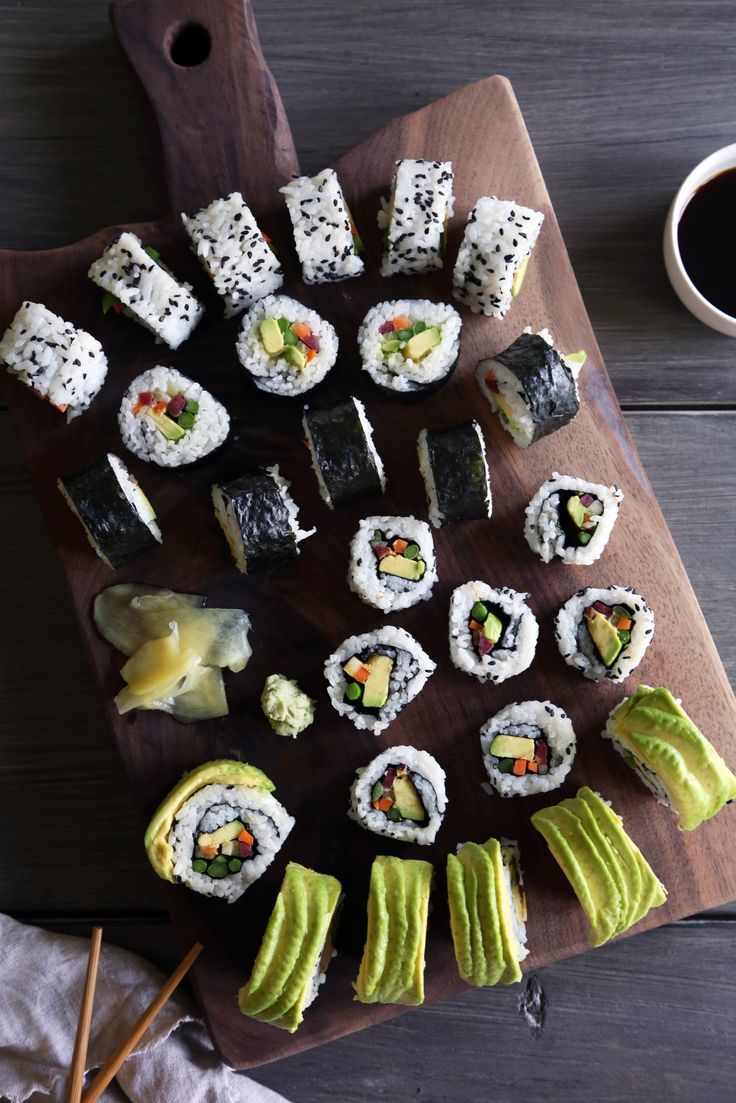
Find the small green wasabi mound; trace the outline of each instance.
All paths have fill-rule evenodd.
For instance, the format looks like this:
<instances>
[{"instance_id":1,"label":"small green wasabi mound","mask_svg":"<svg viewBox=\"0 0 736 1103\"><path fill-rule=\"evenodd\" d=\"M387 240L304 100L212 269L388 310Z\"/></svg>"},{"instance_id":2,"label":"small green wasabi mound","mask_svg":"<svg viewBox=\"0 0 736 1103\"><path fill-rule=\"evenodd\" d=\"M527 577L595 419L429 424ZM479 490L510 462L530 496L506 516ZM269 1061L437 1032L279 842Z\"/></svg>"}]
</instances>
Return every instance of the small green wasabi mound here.
<instances>
[{"instance_id":1,"label":"small green wasabi mound","mask_svg":"<svg viewBox=\"0 0 736 1103\"><path fill-rule=\"evenodd\" d=\"M144 839L147 855L154 870L161 879L174 881L173 866L174 858L172 849L167 840L176 813L195 792L210 784L247 786L271 792L275 787L269 778L258 768L237 760L219 759L206 762L184 775L159 806L150 821Z\"/></svg>"},{"instance_id":2,"label":"small green wasabi mound","mask_svg":"<svg viewBox=\"0 0 736 1103\"><path fill-rule=\"evenodd\" d=\"M645 916L651 908L659 906L666 901L666 891L637 847L624 830L622 820L602 798L587 787L582 787L576 796L539 811L531 817L533 826L542 834L553 856L570 882L590 923L589 939L595 947L626 931Z\"/></svg>"},{"instance_id":3,"label":"small green wasabi mound","mask_svg":"<svg viewBox=\"0 0 736 1103\"><path fill-rule=\"evenodd\" d=\"M331 876L314 871L291 861L287 869L248 982L238 992L239 1008L243 1014L294 1033L303 1020L305 1010L315 999L332 955L332 931L342 892L340 881Z\"/></svg>"},{"instance_id":4,"label":"small green wasabi mound","mask_svg":"<svg viewBox=\"0 0 736 1103\"><path fill-rule=\"evenodd\" d=\"M380 856L375 858L372 866L368 904L368 925L367 936L358 976L353 985L357 1000L363 1003L401 1004L418 1007L424 1000L424 963L429 901L433 871L432 865L426 861Z\"/></svg>"},{"instance_id":5,"label":"small green wasabi mound","mask_svg":"<svg viewBox=\"0 0 736 1103\"><path fill-rule=\"evenodd\" d=\"M609 715L603 736L612 740L616 749L660 802L674 811L679 817L678 826L685 831L691 831L718 813L724 805L736 799L736 778L712 745L694 724L668 689L640 686L635 693L621 702Z\"/></svg>"},{"instance_id":6,"label":"small green wasabi mound","mask_svg":"<svg viewBox=\"0 0 736 1103\"><path fill-rule=\"evenodd\" d=\"M295 680L288 679L279 673L267 676L261 696L261 707L273 731L282 736L295 738L314 721L315 711L315 701L302 691Z\"/></svg>"}]
</instances>

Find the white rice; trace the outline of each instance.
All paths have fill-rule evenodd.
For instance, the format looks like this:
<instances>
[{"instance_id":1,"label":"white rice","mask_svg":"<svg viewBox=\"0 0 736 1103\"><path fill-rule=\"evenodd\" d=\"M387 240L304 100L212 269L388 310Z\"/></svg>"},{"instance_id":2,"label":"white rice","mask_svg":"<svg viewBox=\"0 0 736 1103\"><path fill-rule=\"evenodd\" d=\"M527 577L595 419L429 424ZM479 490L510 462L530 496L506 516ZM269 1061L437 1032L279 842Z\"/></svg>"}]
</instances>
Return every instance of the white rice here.
<instances>
[{"instance_id":1,"label":"white rice","mask_svg":"<svg viewBox=\"0 0 736 1103\"><path fill-rule=\"evenodd\" d=\"M489 719L479 731L484 764L492 787L503 797L524 796L553 790L562 784L570 770L576 752L576 737L570 720L562 709L548 701L524 701L510 704ZM490 753L490 748L496 735L506 735L534 738L542 734L547 740L549 751L549 771L544 775L528 772L521 776L498 771L498 758Z\"/></svg>"},{"instance_id":2,"label":"white rice","mask_svg":"<svg viewBox=\"0 0 736 1103\"><path fill-rule=\"evenodd\" d=\"M377 220L379 228L385 230L384 249L380 272L382 276L388 277L399 273L414 274L443 268L447 223L453 212L453 175L451 163L418 159L397 160L389 202L382 198Z\"/></svg>"},{"instance_id":3,"label":"white rice","mask_svg":"<svg viewBox=\"0 0 736 1103\"><path fill-rule=\"evenodd\" d=\"M473 311L502 319L512 304L512 287L515 274L532 251L544 220L542 213L514 202L486 196L479 199L469 215L453 273L453 296Z\"/></svg>"},{"instance_id":4,"label":"white rice","mask_svg":"<svg viewBox=\"0 0 736 1103\"><path fill-rule=\"evenodd\" d=\"M352 395L346 402L353 404L356 416L362 431L365 447L374 469L378 486L375 493L384 493L386 488L386 479L384 465L373 440L373 428L366 414L364 404ZM336 504L333 498L333 493L327 483L317 456L313 431L321 411L310 412L309 406L305 406L302 422L303 429L310 456L311 464L317 480L320 495L330 509L334 509ZM345 501L354 501L364 497L373 496L366 493L351 493L350 486L344 479L347 472L342 471L339 488L341 495L346 495ZM363 482L364 471L357 480Z\"/></svg>"},{"instance_id":5,"label":"white rice","mask_svg":"<svg viewBox=\"0 0 736 1103\"><path fill-rule=\"evenodd\" d=\"M87 275L103 290L112 294L124 305L127 314L153 333L173 350L177 349L190 335L203 315L203 307L192 294L189 285L178 282L174 276L146 253L138 237L126 231L106 249L100 258L91 265Z\"/></svg>"},{"instance_id":6,"label":"white rice","mask_svg":"<svg viewBox=\"0 0 736 1103\"><path fill-rule=\"evenodd\" d=\"M311 178L306 176L296 177L279 189L285 198L294 231L295 246L302 268L303 278L306 283L316 283L337 281L362 274L364 265L357 252L352 230L352 220L337 176L333 169L326 169Z\"/></svg>"},{"instance_id":7,"label":"white rice","mask_svg":"<svg viewBox=\"0 0 736 1103\"><path fill-rule=\"evenodd\" d=\"M288 397L303 394L322 381L335 363L338 350L338 338L333 326L314 311L288 296L280 295L269 295L258 303L244 316L237 342L237 353L241 363L260 390ZM259 332L260 323L265 317L283 317L294 323L303 322L309 326L319 345L317 355L300 370L282 356L271 357L264 349Z\"/></svg>"},{"instance_id":8,"label":"white rice","mask_svg":"<svg viewBox=\"0 0 736 1103\"><path fill-rule=\"evenodd\" d=\"M580 670L586 678L595 681L609 680L620 683L639 665L653 637L654 629L654 614L645 600L631 588L612 586L607 588L589 588L577 592L559 610L555 619L555 636L560 652L568 665ZM608 606L625 605L633 610L634 615L630 642L624 646L614 664L609 669L602 663L588 631L582 610L599 600Z\"/></svg>"},{"instance_id":9,"label":"white rice","mask_svg":"<svg viewBox=\"0 0 736 1103\"><path fill-rule=\"evenodd\" d=\"M445 786L445 772L433 756L427 752L410 746L394 746L382 752L365 767L356 769L356 778L351 787L348 816L368 830L376 834L401 841L427 845L433 842L442 823L447 805ZM371 792L375 783L381 779L388 768L397 765L408 766L410 777L418 793L427 814L427 824L423 828L408 820L393 822L384 813L373 808L371 797Z\"/></svg>"},{"instance_id":10,"label":"white rice","mask_svg":"<svg viewBox=\"0 0 736 1103\"><path fill-rule=\"evenodd\" d=\"M524 960L528 955L529 951L526 944L527 936L525 919L517 913L514 901L513 880L511 869L512 863L515 869L520 893L524 898L523 879L519 848L516 841L501 837L500 842L508 907L507 912L511 920L512 932L516 945L516 957L519 962Z\"/></svg>"},{"instance_id":11,"label":"white rice","mask_svg":"<svg viewBox=\"0 0 736 1103\"><path fill-rule=\"evenodd\" d=\"M362 519L350 545L350 563L348 573L348 585L365 603L386 613L402 610L429 599L437 576L436 560L431 529L426 523L411 516L375 515ZM426 565L425 573L418 582L378 571L380 561L376 557L371 546L371 541L376 530L381 530L389 543L399 537L418 544L421 557Z\"/></svg>"},{"instance_id":12,"label":"white rice","mask_svg":"<svg viewBox=\"0 0 736 1103\"><path fill-rule=\"evenodd\" d=\"M424 481L430 521L434 527L438 528L453 520L468 519L449 517L440 505L440 497L446 497L438 492L438 480L441 490L444 477L444 472L432 466L428 445L428 433L445 435L449 442L458 430L464 430L466 426L459 426L444 430L421 430L418 437L418 461L420 472ZM485 498L482 515L479 508L477 519L484 517L490 518L492 514L492 496L489 471L486 455L485 442L479 422L475 421L471 423L477 436L479 455L482 460L485 480ZM453 467L451 473L454 480L457 476L457 468Z\"/></svg>"},{"instance_id":13,"label":"white rice","mask_svg":"<svg viewBox=\"0 0 736 1103\"><path fill-rule=\"evenodd\" d=\"M449 304L417 299L384 301L371 308L362 322L358 336L359 351L363 368L377 386L400 392L412 392L447 378L459 355L461 319L457 311ZM441 331L441 341L418 362L406 357L402 350L386 355L382 350L382 344L390 335L380 333L380 326L400 316L407 316L413 324L421 320L429 326L438 326Z\"/></svg>"},{"instance_id":14,"label":"white rice","mask_svg":"<svg viewBox=\"0 0 736 1103\"><path fill-rule=\"evenodd\" d=\"M539 489L526 508L524 535L531 549L547 564L556 557L569 564L580 565L589 565L598 560L604 551L616 521L620 504L624 496L618 485L605 486L573 476L563 475L555 471L552 475ZM566 537L560 521L562 494L567 491L592 495L603 505L603 513L590 518L594 525L590 541L584 546L566 546Z\"/></svg>"},{"instance_id":15,"label":"white rice","mask_svg":"<svg viewBox=\"0 0 736 1103\"><path fill-rule=\"evenodd\" d=\"M261 298L276 291L283 284L283 275L278 259L261 232L253 215L240 192L234 192L225 198L217 199L191 217L181 213L182 221L192 243L192 247L225 303L225 317L231 317L254 305Z\"/></svg>"},{"instance_id":16,"label":"white rice","mask_svg":"<svg viewBox=\"0 0 736 1103\"><path fill-rule=\"evenodd\" d=\"M533 660L538 640L539 626L536 618L526 602L528 595L506 587L494 588L481 581L471 581L456 588L451 597L449 619L449 644L451 660L456 667L484 682L488 680L497 684L526 670ZM498 642L490 652L481 657L476 650L468 624L472 607L477 601L500 607L510 620Z\"/></svg>"}]
</instances>

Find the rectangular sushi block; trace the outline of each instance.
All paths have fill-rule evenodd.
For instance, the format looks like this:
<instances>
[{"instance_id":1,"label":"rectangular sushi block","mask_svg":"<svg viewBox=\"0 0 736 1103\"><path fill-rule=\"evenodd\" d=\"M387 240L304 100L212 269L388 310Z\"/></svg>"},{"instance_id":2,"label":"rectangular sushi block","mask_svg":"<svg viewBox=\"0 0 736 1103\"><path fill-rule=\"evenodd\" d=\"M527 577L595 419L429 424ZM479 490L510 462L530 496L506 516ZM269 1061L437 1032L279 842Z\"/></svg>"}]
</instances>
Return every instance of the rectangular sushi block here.
<instances>
[{"instance_id":1,"label":"rectangular sushi block","mask_svg":"<svg viewBox=\"0 0 736 1103\"><path fill-rule=\"evenodd\" d=\"M545 218L542 213L508 200L503 200L493 196L484 196L478 200L469 215L453 273L453 296L473 312L499 318L504 317L521 288L531 254Z\"/></svg>"},{"instance_id":2,"label":"rectangular sushi block","mask_svg":"<svg viewBox=\"0 0 736 1103\"><path fill-rule=\"evenodd\" d=\"M435 528L453 522L490 518L492 511L492 498L489 473L485 451L485 443L479 423L474 420L460 425L444 429L422 429L418 439L418 455L420 471L424 480L430 520Z\"/></svg>"},{"instance_id":3,"label":"rectangular sushi block","mask_svg":"<svg viewBox=\"0 0 736 1103\"><path fill-rule=\"evenodd\" d=\"M397 160L389 201L382 200L382 207L378 215L378 227L384 230L384 252L381 265L381 275L387 277L397 274L416 274L442 268L446 244L448 221L453 212L453 174L451 162L416 159Z\"/></svg>"},{"instance_id":4,"label":"rectangular sushi block","mask_svg":"<svg viewBox=\"0 0 736 1103\"><path fill-rule=\"evenodd\" d=\"M247 475L226 484L212 486L212 496L216 517L225 535L237 567L244 574L291 559L299 554L299 543L317 530L302 530L298 523L298 508L289 493L289 482L280 475L277 464L264 472Z\"/></svg>"},{"instance_id":5,"label":"rectangular sushi block","mask_svg":"<svg viewBox=\"0 0 736 1103\"><path fill-rule=\"evenodd\" d=\"M362 243L345 200L337 175L332 169L325 169L314 177L300 176L293 179L281 188L293 226L295 245L302 268L303 279L307 283L335 282L362 274L364 266L359 254L362 250Z\"/></svg>"},{"instance_id":6,"label":"rectangular sushi block","mask_svg":"<svg viewBox=\"0 0 736 1103\"><path fill-rule=\"evenodd\" d=\"M303 417L303 430L321 495L328 507L332 508L384 494L386 482L383 463L373 441L373 429L368 419L362 402L353 396L344 402L326 409L312 409L305 407Z\"/></svg>"}]
</instances>

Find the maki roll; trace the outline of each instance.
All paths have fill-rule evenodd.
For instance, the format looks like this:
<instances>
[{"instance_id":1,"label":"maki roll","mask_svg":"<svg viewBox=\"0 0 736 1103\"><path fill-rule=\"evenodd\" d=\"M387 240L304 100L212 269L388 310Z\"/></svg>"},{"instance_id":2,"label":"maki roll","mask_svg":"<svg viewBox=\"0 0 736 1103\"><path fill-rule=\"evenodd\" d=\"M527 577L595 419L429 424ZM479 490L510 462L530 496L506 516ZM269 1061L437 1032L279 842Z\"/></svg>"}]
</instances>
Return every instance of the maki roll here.
<instances>
[{"instance_id":1,"label":"maki roll","mask_svg":"<svg viewBox=\"0 0 736 1103\"><path fill-rule=\"evenodd\" d=\"M565 356L554 348L548 330L534 334L525 331L506 350L495 357L481 360L477 365L476 378L481 391L499 417L501 423L519 447L524 448L568 424L578 413L580 402L577 378L587 355L582 351Z\"/></svg>"},{"instance_id":2,"label":"maki roll","mask_svg":"<svg viewBox=\"0 0 736 1103\"><path fill-rule=\"evenodd\" d=\"M502 797L523 796L552 790L560 786L570 770L576 752L576 737L570 720L564 711L548 701L525 701L508 705L487 721L480 730L483 760L491 785Z\"/></svg>"},{"instance_id":3,"label":"maki roll","mask_svg":"<svg viewBox=\"0 0 736 1103\"><path fill-rule=\"evenodd\" d=\"M218 198L192 216L181 215L184 227L191 241L192 247L225 304L225 317L231 317L254 305L258 300L278 290L284 281L281 266L267 238L259 228L252 213L239 192L234 192L224 198Z\"/></svg>"},{"instance_id":4,"label":"maki roll","mask_svg":"<svg viewBox=\"0 0 736 1103\"><path fill-rule=\"evenodd\" d=\"M424 1002L425 950L433 867L429 862L378 855L372 863L367 912L367 934L358 976L353 985L357 1000L363 1003L397 1004L417 1006Z\"/></svg>"},{"instance_id":5,"label":"maki roll","mask_svg":"<svg viewBox=\"0 0 736 1103\"><path fill-rule=\"evenodd\" d=\"M431 597L432 588L437 579L437 574L432 532L427 524L412 517L372 516L362 519L350 545L349 587L367 604L387 613L407 608Z\"/></svg>"},{"instance_id":6,"label":"maki roll","mask_svg":"<svg viewBox=\"0 0 736 1103\"><path fill-rule=\"evenodd\" d=\"M424 480L430 521L436 529L447 523L491 518L492 500L489 472L485 452L485 443L479 423L474 420L454 427L443 429L422 429L418 438L418 458L420 471Z\"/></svg>"},{"instance_id":7,"label":"maki roll","mask_svg":"<svg viewBox=\"0 0 736 1103\"><path fill-rule=\"evenodd\" d=\"M304 408L303 421L304 438L309 450L321 497L331 509L363 499L377 496L384 493L386 485L384 466L373 441L373 429L367 417L363 403L353 396L344 402L325 409Z\"/></svg>"},{"instance_id":8,"label":"maki roll","mask_svg":"<svg viewBox=\"0 0 736 1103\"><path fill-rule=\"evenodd\" d=\"M379 735L420 691L437 666L405 629L387 626L372 632L350 637L327 659L324 670L331 702L340 715L349 717L355 727Z\"/></svg>"},{"instance_id":9,"label":"maki roll","mask_svg":"<svg viewBox=\"0 0 736 1103\"><path fill-rule=\"evenodd\" d=\"M447 805L445 786L445 772L430 753L410 746L395 746L381 753L366 767L358 769L350 793L349 817L371 832L401 841L427 845L433 842L442 823Z\"/></svg>"},{"instance_id":10,"label":"maki roll","mask_svg":"<svg viewBox=\"0 0 736 1103\"><path fill-rule=\"evenodd\" d=\"M449 620L449 648L452 662L459 669L483 682L488 680L497 684L526 670L534 658L539 632L538 622L526 602L528 595L506 587L494 588L481 581L470 581L455 589L451 597Z\"/></svg>"},{"instance_id":11,"label":"maki roll","mask_svg":"<svg viewBox=\"0 0 736 1103\"><path fill-rule=\"evenodd\" d=\"M668 689L640 686L637 691L614 708L608 717L603 736L611 740L615 748L659 802L676 813L680 830L690 831L717 814L725 804L736 800L736 778L710 742L700 731Z\"/></svg>"},{"instance_id":12,"label":"maki roll","mask_svg":"<svg viewBox=\"0 0 736 1103\"><path fill-rule=\"evenodd\" d=\"M111 307L116 313L123 312L147 329L173 350L177 349L190 335L202 317L203 307L193 295L188 285L180 283L160 261L158 251L150 247L144 248L138 237L126 231L92 264L88 272L88 277L106 293L103 299L103 310L106 314Z\"/></svg>"},{"instance_id":13,"label":"maki roll","mask_svg":"<svg viewBox=\"0 0 736 1103\"><path fill-rule=\"evenodd\" d=\"M379 303L368 312L359 328L358 341L362 365L378 388L387 394L419 399L427 397L449 378L456 364L459 352L461 320L456 310L447 304L421 300L404 299Z\"/></svg>"},{"instance_id":14,"label":"maki roll","mask_svg":"<svg viewBox=\"0 0 736 1103\"><path fill-rule=\"evenodd\" d=\"M114 569L121 567L136 555L163 541L154 509L138 483L118 457L109 452L101 460L85 470L58 480L57 485L70 508L79 520L91 545L106 565Z\"/></svg>"},{"instance_id":15,"label":"maki roll","mask_svg":"<svg viewBox=\"0 0 736 1103\"><path fill-rule=\"evenodd\" d=\"M232 904L270 866L296 822L271 793L275 786L262 771L244 762L222 759L206 762L185 775L164 800L152 817L145 835L146 852L153 869L162 879L183 884L202 895L221 898Z\"/></svg>"},{"instance_id":16,"label":"maki roll","mask_svg":"<svg viewBox=\"0 0 736 1103\"><path fill-rule=\"evenodd\" d=\"M248 982L238 992L239 1011L248 1016L294 1033L303 1020L304 1012L316 999L333 955L333 931L342 898L342 886L336 878L307 868L292 861L288 866Z\"/></svg>"},{"instance_id":17,"label":"maki roll","mask_svg":"<svg viewBox=\"0 0 736 1103\"><path fill-rule=\"evenodd\" d=\"M616 682L623 681L640 663L652 639L654 630L654 614L644 599L631 588L613 586L606 588L591 588L579 591L560 608L555 619L555 636L561 653L567 664L580 670L586 678L595 681L607 679Z\"/></svg>"},{"instance_id":18,"label":"maki roll","mask_svg":"<svg viewBox=\"0 0 736 1103\"><path fill-rule=\"evenodd\" d=\"M290 397L303 394L322 381L335 363L338 349L338 338L332 325L306 306L285 295L269 295L255 305L244 317L237 342L237 353L241 363L259 390L284 397Z\"/></svg>"},{"instance_id":19,"label":"maki roll","mask_svg":"<svg viewBox=\"0 0 736 1103\"><path fill-rule=\"evenodd\" d=\"M481 844L466 842L457 847L457 855L449 854L447 858L447 887L451 930L458 971L465 982L477 987L516 983L521 980L520 961L527 957L526 936L527 909L517 843L510 840L492 838Z\"/></svg>"},{"instance_id":20,"label":"maki roll","mask_svg":"<svg viewBox=\"0 0 736 1103\"><path fill-rule=\"evenodd\" d=\"M524 535L531 549L547 564L556 556L566 563L577 565L590 565L602 555L616 521L623 494L617 485L607 486L553 472L552 477L542 485L525 510L526 517Z\"/></svg>"},{"instance_id":21,"label":"maki roll","mask_svg":"<svg viewBox=\"0 0 736 1103\"><path fill-rule=\"evenodd\" d=\"M453 175L451 162L432 161L420 159L397 160L389 200L381 199L381 208L378 214L378 227L384 231L384 252L380 269L381 275L387 277L397 274L417 274L442 268L446 245L447 223L453 212Z\"/></svg>"},{"instance_id":22,"label":"maki roll","mask_svg":"<svg viewBox=\"0 0 736 1103\"><path fill-rule=\"evenodd\" d=\"M66 414L68 423L87 409L101 388L107 373L108 362L100 343L84 330L78 329L40 303L24 301L0 340L0 360L6 364L8 371L38 395Z\"/></svg>"},{"instance_id":23,"label":"maki roll","mask_svg":"<svg viewBox=\"0 0 736 1103\"><path fill-rule=\"evenodd\" d=\"M225 408L197 383L171 367L157 366L133 380L123 398L118 415L118 423L125 447L140 459L165 467L177 467L200 460L222 445L229 434L230 418Z\"/></svg>"},{"instance_id":24,"label":"maki roll","mask_svg":"<svg viewBox=\"0 0 736 1103\"><path fill-rule=\"evenodd\" d=\"M503 319L519 292L528 266L531 253L544 220L542 213L510 201L487 196L479 198L469 215L453 273L453 296L473 312Z\"/></svg>"},{"instance_id":25,"label":"maki roll","mask_svg":"<svg viewBox=\"0 0 736 1103\"><path fill-rule=\"evenodd\" d=\"M212 493L215 515L224 533L237 567L244 574L261 568L290 560L300 554L299 543L314 533L317 529L301 530L298 521L298 508L289 493L289 482L279 474L279 466L275 465L264 472L247 475L226 484L212 486Z\"/></svg>"},{"instance_id":26,"label":"maki roll","mask_svg":"<svg viewBox=\"0 0 736 1103\"><path fill-rule=\"evenodd\" d=\"M303 279L307 284L337 281L362 274L364 266L360 255L363 245L347 205L335 171L326 169L311 178L306 176L296 177L279 189L284 196L293 227L296 250L302 267Z\"/></svg>"}]
</instances>

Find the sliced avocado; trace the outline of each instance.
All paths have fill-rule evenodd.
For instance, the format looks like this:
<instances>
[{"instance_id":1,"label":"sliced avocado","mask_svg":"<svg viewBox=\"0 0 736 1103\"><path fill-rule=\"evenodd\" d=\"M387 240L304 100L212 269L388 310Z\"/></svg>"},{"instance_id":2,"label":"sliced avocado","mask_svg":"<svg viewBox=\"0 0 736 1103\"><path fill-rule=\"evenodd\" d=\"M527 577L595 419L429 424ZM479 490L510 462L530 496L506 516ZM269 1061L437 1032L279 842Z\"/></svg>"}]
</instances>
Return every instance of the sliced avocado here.
<instances>
[{"instance_id":1,"label":"sliced avocado","mask_svg":"<svg viewBox=\"0 0 736 1103\"><path fill-rule=\"evenodd\" d=\"M393 784L394 802L402 818L414 821L423 821L426 817L426 812L415 786L411 779L407 775L395 777Z\"/></svg>"},{"instance_id":2,"label":"sliced avocado","mask_svg":"<svg viewBox=\"0 0 736 1103\"><path fill-rule=\"evenodd\" d=\"M626 886L627 910L622 930L626 930L640 918L640 909L645 893L645 886L638 860L632 848L630 840L623 829L622 821L604 801L589 789L585 787L579 790L578 799L586 804L601 832L605 837L616 857Z\"/></svg>"},{"instance_id":3,"label":"sliced avocado","mask_svg":"<svg viewBox=\"0 0 736 1103\"><path fill-rule=\"evenodd\" d=\"M468 904L468 890L465 883L464 868L458 856L451 853L447 855L446 876L450 924L456 961L460 976L467 983L477 985L489 983L474 961L471 943L471 921Z\"/></svg>"},{"instance_id":4,"label":"sliced avocado","mask_svg":"<svg viewBox=\"0 0 736 1103\"><path fill-rule=\"evenodd\" d=\"M528 266L531 254L527 254L514 275L511 293L513 298L517 297L520 291Z\"/></svg>"},{"instance_id":5,"label":"sliced avocado","mask_svg":"<svg viewBox=\"0 0 736 1103\"><path fill-rule=\"evenodd\" d=\"M201 847L212 846L216 846L236 840L238 836L244 829L244 825L240 820L236 820L227 824L211 833L204 833L199 836L197 840L197 845Z\"/></svg>"},{"instance_id":6,"label":"sliced avocado","mask_svg":"<svg viewBox=\"0 0 736 1103\"><path fill-rule=\"evenodd\" d=\"M504 415L509 423L515 424L513 411L509 402L499 392L493 392L493 400L501 413Z\"/></svg>"},{"instance_id":7,"label":"sliced avocado","mask_svg":"<svg viewBox=\"0 0 736 1103\"><path fill-rule=\"evenodd\" d=\"M384 864L383 871L385 890L385 899L389 923L389 945L386 951L380 983L380 996L382 1001L392 1002L398 998L408 985L411 971L405 961L404 952L409 926L407 886L400 859Z\"/></svg>"},{"instance_id":8,"label":"sliced avocado","mask_svg":"<svg viewBox=\"0 0 736 1103\"><path fill-rule=\"evenodd\" d=\"M389 915L387 901L385 865L393 859L378 856L372 863L367 911L367 931L365 944L358 975L353 985L358 1001L366 1003L379 1002L378 995L380 982L385 968L386 956L389 951L396 952L398 948L389 946Z\"/></svg>"},{"instance_id":9,"label":"sliced avocado","mask_svg":"<svg viewBox=\"0 0 736 1103\"><path fill-rule=\"evenodd\" d=\"M533 761L535 756L535 743L533 738L498 735L493 740L489 749L490 754L501 758L524 759L528 761Z\"/></svg>"},{"instance_id":10,"label":"sliced avocado","mask_svg":"<svg viewBox=\"0 0 736 1103\"><path fill-rule=\"evenodd\" d=\"M284 347L284 339L283 332L279 324L279 320L273 317L265 317L261 322L259 326L259 335L265 351L270 355L276 355L280 354Z\"/></svg>"},{"instance_id":11,"label":"sliced avocado","mask_svg":"<svg viewBox=\"0 0 736 1103\"><path fill-rule=\"evenodd\" d=\"M465 901L469 922L469 945L473 974L483 977L486 972L485 963L485 950L483 934L483 925L480 913L480 894L479 879L480 873L477 862L473 860L474 856L466 854L464 859L460 850L460 859L463 870L464 880Z\"/></svg>"},{"instance_id":12,"label":"sliced avocado","mask_svg":"<svg viewBox=\"0 0 736 1103\"><path fill-rule=\"evenodd\" d=\"M565 354L563 358L565 362L570 366L579 368L583 366L587 359L587 353L582 349L571 353Z\"/></svg>"},{"instance_id":13,"label":"sliced avocado","mask_svg":"<svg viewBox=\"0 0 736 1103\"><path fill-rule=\"evenodd\" d=\"M157 413L151 409L147 409L146 415L166 439L172 441L180 441L185 435L185 429L174 420L164 413Z\"/></svg>"},{"instance_id":14,"label":"sliced avocado","mask_svg":"<svg viewBox=\"0 0 736 1103\"><path fill-rule=\"evenodd\" d=\"M367 708L382 708L386 703L388 697L389 681L393 666L392 660L388 657L383 655L373 655L363 664L369 671L369 676L364 685L363 694L363 705Z\"/></svg>"},{"instance_id":15,"label":"sliced avocado","mask_svg":"<svg viewBox=\"0 0 736 1103\"><path fill-rule=\"evenodd\" d=\"M381 347L383 354L390 355L396 352L400 349L400 341L396 339L387 339L382 342Z\"/></svg>"},{"instance_id":16,"label":"sliced avocado","mask_svg":"<svg viewBox=\"0 0 736 1103\"><path fill-rule=\"evenodd\" d=\"M417 361L421 359L440 343L441 339L441 332L439 328L435 326L429 326L419 333L415 334L409 338L404 349L404 354L405 358Z\"/></svg>"},{"instance_id":17,"label":"sliced avocado","mask_svg":"<svg viewBox=\"0 0 736 1103\"><path fill-rule=\"evenodd\" d=\"M307 362L306 356L296 346L288 345L283 350L282 357L299 370L303 370Z\"/></svg>"},{"instance_id":18,"label":"sliced avocado","mask_svg":"<svg viewBox=\"0 0 736 1103\"><path fill-rule=\"evenodd\" d=\"M379 563L379 572L414 581L421 580L427 567L423 559L409 559L402 555L393 555L382 558Z\"/></svg>"},{"instance_id":19,"label":"sliced avocado","mask_svg":"<svg viewBox=\"0 0 736 1103\"><path fill-rule=\"evenodd\" d=\"M585 509L578 495L573 495L567 500L566 507L567 512L576 528L582 528L585 517Z\"/></svg>"},{"instance_id":20,"label":"sliced avocado","mask_svg":"<svg viewBox=\"0 0 736 1103\"><path fill-rule=\"evenodd\" d=\"M606 833L602 832L591 809L583 799L577 797L561 801L558 807L565 809L578 818L586 834L602 859L616 887L618 899L618 916L614 935L622 933L627 927L627 918L631 909L639 901L632 901L629 896L628 881L618 860L616 852L608 838Z\"/></svg>"},{"instance_id":21,"label":"sliced avocado","mask_svg":"<svg viewBox=\"0 0 736 1103\"><path fill-rule=\"evenodd\" d=\"M424 1002L424 969L429 900L434 867L427 861L392 859L401 863L400 870L405 885L407 930L401 950L402 960L400 991L393 994L390 1001L409 1006L417 1006Z\"/></svg>"},{"instance_id":22,"label":"sliced avocado","mask_svg":"<svg viewBox=\"0 0 736 1103\"><path fill-rule=\"evenodd\" d=\"M606 667L611 667L622 650L623 645L618 632L604 615L596 610L594 610L591 618L586 620L588 630L602 661Z\"/></svg>"},{"instance_id":23,"label":"sliced avocado","mask_svg":"<svg viewBox=\"0 0 736 1103\"><path fill-rule=\"evenodd\" d=\"M491 642L495 644L500 639L503 629L502 621L491 612L489 612L482 629L482 635Z\"/></svg>"},{"instance_id":24,"label":"sliced avocado","mask_svg":"<svg viewBox=\"0 0 736 1103\"><path fill-rule=\"evenodd\" d=\"M469 845L470 852L465 859L473 862L477 901L477 912L480 923L483 949L483 966L482 971L484 984L489 985L504 981L508 968L511 945L507 943L507 934L501 914L502 907L498 897L497 872L502 872L502 863L499 842L493 838L480 845L467 843L460 852L461 860Z\"/></svg>"}]
</instances>

